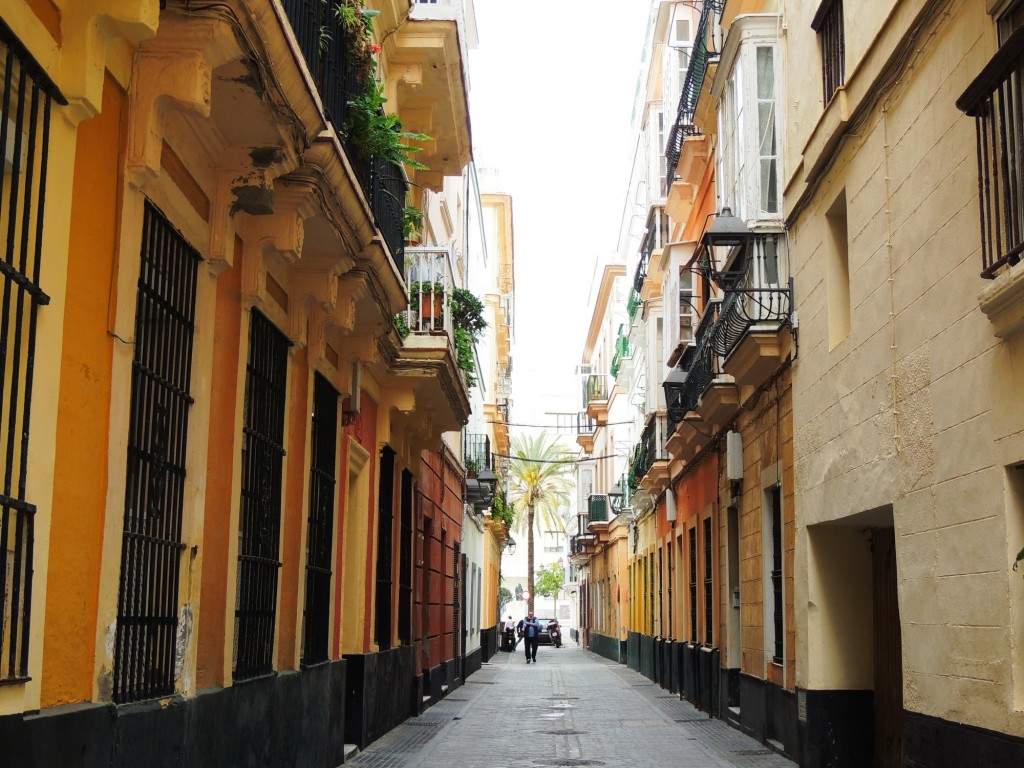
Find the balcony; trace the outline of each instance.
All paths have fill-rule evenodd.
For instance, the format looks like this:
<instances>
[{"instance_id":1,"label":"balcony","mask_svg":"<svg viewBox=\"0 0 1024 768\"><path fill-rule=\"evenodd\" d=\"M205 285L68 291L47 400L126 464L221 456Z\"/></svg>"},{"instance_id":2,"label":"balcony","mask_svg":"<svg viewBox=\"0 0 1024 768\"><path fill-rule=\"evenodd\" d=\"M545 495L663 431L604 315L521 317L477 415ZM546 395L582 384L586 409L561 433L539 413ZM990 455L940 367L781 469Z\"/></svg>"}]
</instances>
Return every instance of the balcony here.
<instances>
[{"instance_id":1,"label":"balcony","mask_svg":"<svg viewBox=\"0 0 1024 768\"><path fill-rule=\"evenodd\" d=\"M667 446L670 425L667 415L656 415L647 425L642 433L636 456L635 470L639 488L645 491L653 498L657 498L666 488L669 480L669 465L670 457Z\"/></svg>"},{"instance_id":2,"label":"balcony","mask_svg":"<svg viewBox=\"0 0 1024 768\"><path fill-rule=\"evenodd\" d=\"M486 434L478 434L463 432L463 463L468 473L477 473L485 469L493 469L490 439Z\"/></svg>"},{"instance_id":3,"label":"balcony","mask_svg":"<svg viewBox=\"0 0 1024 768\"><path fill-rule=\"evenodd\" d=\"M607 420L609 408L609 400L611 391L614 387L614 379L605 374L592 374L587 377L586 386L586 414L600 425Z\"/></svg>"},{"instance_id":4,"label":"balcony","mask_svg":"<svg viewBox=\"0 0 1024 768\"><path fill-rule=\"evenodd\" d=\"M1007 339L1024 328L1024 271L1013 268L1021 261L1024 247L1024 170L1019 149L1024 141L1024 110L1021 73L1024 62L1024 29L1019 29L1009 37L956 102L956 106L967 115L975 118L977 145L982 266L981 277L995 281L982 290L979 298L982 310L993 324L995 335Z\"/></svg>"},{"instance_id":5,"label":"balcony","mask_svg":"<svg viewBox=\"0 0 1024 768\"><path fill-rule=\"evenodd\" d=\"M576 442L582 449L588 453L592 452L594 448L595 436L596 428L594 420L585 412L578 412L576 415Z\"/></svg>"},{"instance_id":6,"label":"balcony","mask_svg":"<svg viewBox=\"0 0 1024 768\"><path fill-rule=\"evenodd\" d=\"M792 346L791 313L791 291L788 282L783 286L773 285L766 277L764 268L766 244L769 251L777 253L779 235L761 235L754 238L748 249L751 253L747 269L739 279L726 287L714 336L714 347L724 358L723 371L732 377L741 389L741 395L744 402L781 365ZM780 279L776 269L771 278L777 283Z\"/></svg>"},{"instance_id":7,"label":"balcony","mask_svg":"<svg viewBox=\"0 0 1024 768\"><path fill-rule=\"evenodd\" d=\"M609 506L607 494L592 494L588 497L587 526L587 530L594 532L594 526L598 526L607 525L609 518Z\"/></svg>"},{"instance_id":8,"label":"balcony","mask_svg":"<svg viewBox=\"0 0 1024 768\"><path fill-rule=\"evenodd\" d=\"M645 234L641 244L638 264L634 277L631 296L635 293L639 301L645 296L644 288L648 273L650 269L655 254L659 254L669 239L669 220L662 207L653 207L649 214Z\"/></svg>"},{"instance_id":9,"label":"balcony","mask_svg":"<svg viewBox=\"0 0 1024 768\"><path fill-rule=\"evenodd\" d=\"M708 303L695 334L696 343L686 348L678 367L680 380L666 392L669 421L678 425L669 442L672 458L689 460L706 440L699 440L694 433L708 439L734 415L739 406L739 395L737 387L730 376L726 375L722 367L722 356L718 346L718 338L721 328L719 324L722 302L714 300ZM682 448L684 443L695 449L685 456Z\"/></svg>"},{"instance_id":10,"label":"balcony","mask_svg":"<svg viewBox=\"0 0 1024 768\"><path fill-rule=\"evenodd\" d=\"M430 171L416 171L415 178L417 184L439 190L444 176L457 176L472 158L468 100L468 48L475 43L475 31L466 12L467 0L416 0L406 21L397 10L393 25L398 31L383 41L389 68L398 74L395 83L399 113L404 124L411 130L427 134L432 138L423 144L417 159L428 167ZM389 8L383 28L391 29Z\"/></svg>"},{"instance_id":11,"label":"balcony","mask_svg":"<svg viewBox=\"0 0 1024 768\"><path fill-rule=\"evenodd\" d=\"M631 358L633 353L628 334L628 328L624 325L620 325L615 345L615 352L613 356L611 367L611 376L617 378L621 370L622 363L626 360Z\"/></svg>"},{"instance_id":12,"label":"balcony","mask_svg":"<svg viewBox=\"0 0 1024 768\"><path fill-rule=\"evenodd\" d=\"M698 100L711 60L718 55L708 50L707 43L710 30L714 24L714 14L721 11L724 0L705 0L698 22L690 62L680 96L676 119L670 130L666 145L667 172L665 190L667 197L675 180L685 137L700 135L700 130L695 121Z\"/></svg>"},{"instance_id":13,"label":"balcony","mask_svg":"<svg viewBox=\"0 0 1024 768\"><path fill-rule=\"evenodd\" d=\"M451 295L454 283L450 248L442 247L419 247L406 249L404 262L407 278L407 309L395 318L396 326L404 326L402 343L393 351L378 343L378 348L388 359L394 377L414 380L416 395L416 409L431 413L433 425L443 431L460 430L471 412L465 377L457 363L454 338L454 326L447 297Z\"/></svg>"},{"instance_id":14,"label":"balcony","mask_svg":"<svg viewBox=\"0 0 1024 768\"><path fill-rule=\"evenodd\" d=\"M343 138L352 100L359 94L361 89L346 43L337 29L328 4L317 0L282 0L282 5L311 78L320 98L325 115L342 141L349 164L368 203L377 229L388 249L388 254L398 272L402 274L403 216L408 185L403 167L379 158L363 157ZM334 27L335 31L329 38L321 39L321 30Z\"/></svg>"}]
</instances>

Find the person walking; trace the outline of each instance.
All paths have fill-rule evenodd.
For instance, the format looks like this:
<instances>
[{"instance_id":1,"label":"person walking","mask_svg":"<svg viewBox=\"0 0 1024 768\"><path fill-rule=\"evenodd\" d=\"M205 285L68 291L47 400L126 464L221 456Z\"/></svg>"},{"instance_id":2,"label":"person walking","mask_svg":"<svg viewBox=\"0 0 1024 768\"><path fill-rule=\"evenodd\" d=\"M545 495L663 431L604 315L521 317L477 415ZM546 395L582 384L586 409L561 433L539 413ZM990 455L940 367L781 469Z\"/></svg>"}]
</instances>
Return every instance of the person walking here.
<instances>
[{"instance_id":1,"label":"person walking","mask_svg":"<svg viewBox=\"0 0 1024 768\"><path fill-rule=\"evenodd\" d=\"M536 658L540 632L540 625L538 620L534 615L532 609L522 621L522 634L524 641L526 660L527 663L533 662L536 663Z\"/></svg>"}]
</instances>

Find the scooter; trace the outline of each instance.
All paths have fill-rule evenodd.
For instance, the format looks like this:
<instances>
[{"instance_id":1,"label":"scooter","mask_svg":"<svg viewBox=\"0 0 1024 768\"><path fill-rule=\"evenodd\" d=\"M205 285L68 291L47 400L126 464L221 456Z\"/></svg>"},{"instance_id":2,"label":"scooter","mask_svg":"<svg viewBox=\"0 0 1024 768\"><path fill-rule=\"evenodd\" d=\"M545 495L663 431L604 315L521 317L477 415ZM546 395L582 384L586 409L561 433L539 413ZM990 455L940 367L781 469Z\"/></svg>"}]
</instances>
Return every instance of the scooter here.
<instances>
[{"instance_id":1,"label":"scooter","mask_svg":"<svg viewBox=\"0 0 1024 768\"><path fill-rule=\"evenodd\" d=\"M562 647L561 631L559 625L554 627L549 627L549 633L553 644L557 649Z\"/></svg>"}]
</instances>

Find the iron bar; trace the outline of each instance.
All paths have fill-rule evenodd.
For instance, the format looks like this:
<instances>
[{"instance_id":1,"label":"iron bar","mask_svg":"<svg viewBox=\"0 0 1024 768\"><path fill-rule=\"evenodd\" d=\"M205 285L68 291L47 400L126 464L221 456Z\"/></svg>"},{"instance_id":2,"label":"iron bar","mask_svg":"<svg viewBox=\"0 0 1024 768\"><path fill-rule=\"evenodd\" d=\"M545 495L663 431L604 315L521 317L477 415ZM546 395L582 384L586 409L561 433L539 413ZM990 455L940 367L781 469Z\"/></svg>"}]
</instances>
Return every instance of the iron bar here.
<instances>
[{"instance_id":1,"label":"iron bar","mask_svg":"<svg viewBox=\"0 0 1024 768\"><path fill-rule=\"evenodd\" d=\"M306 554L306 585L303 618L303 650L302 663L308 665L328 661L330 602L332 571L334 503L336 483L336 453L338 429L338 394L324 376L317 372L314 381L313 410L311 420L311 450L310 483Z\"/></svg>"},{"instance_id":2,"label":"iron bar","mask_svg":"<svg viewBox=\"0 0 1024 768\"><path fill-rule=\"evenodd\" d=\"M241 501L235 623L233 676L236 681L273 674L273 650L279 570L281 566L279 556L284 420L288 358L288 340L263 314L253 309L251 315L245 398Z\"/></svg>"},{"instance_id":3,"label":"iron bar","mask_svg":"<svg viewBox=\"0 0 1024 768\"><path fill-rule=\"evenodd\" d=\"M141 262L137 290L126 472L124 521L114 661L114 700L120 703L167 695L174 692L175 641L178 617L178 572L181 552L186 548L181 538L187 447L188 413L193 400L189 393L194 330L194 315L199 255L148 200L144 210Z\"/></svg>"}]
</instances>

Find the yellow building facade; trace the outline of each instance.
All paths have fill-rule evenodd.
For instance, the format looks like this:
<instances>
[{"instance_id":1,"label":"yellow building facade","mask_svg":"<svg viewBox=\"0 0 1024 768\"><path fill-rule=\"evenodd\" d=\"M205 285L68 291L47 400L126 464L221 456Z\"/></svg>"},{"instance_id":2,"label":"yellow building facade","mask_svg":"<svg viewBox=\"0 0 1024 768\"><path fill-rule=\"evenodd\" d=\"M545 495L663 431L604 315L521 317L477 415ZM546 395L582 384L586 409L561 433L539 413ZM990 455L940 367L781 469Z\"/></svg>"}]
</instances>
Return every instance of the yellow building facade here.
<instances>
[{"instance_id":1,"label":"yellow building facade","mask_svg":"<svg viewBox=\"0 0 1024 768\"><path fill-rule=\"evenodd\" d=\"M278 764L278 755L315 749L309 760L332 766L342 762L345 742L363 745L458 681L458 638L426 655L433 591L456 579L463 467L441 449L441 433L460 430L469 415L469 399L444 310L444 335L407 321L427 301L408 287L426 276L448 292L457 278L438 256L428 264L403 256L407 207L434 210L424 194L442 195L471 159L464 60L466 19L461 7L418 9L408 0L371 2L372 23L353 32L317 3L91 3L16 0L0 10L4 117L3 241L7 247L4 387L14 396L6 416L8 482L0 525L5 582L0 680L0 749L17 764L64 765L64 754L83 754L88 765L149 765L201 755L220 764ZM387 111L421 134L418 169L361 144L353 90L368 79L361 66L380 77ZM450 589L440 589L438 618L461 610ZM429 501L446 486L459 491L452 510ZM408 690L383 690L381 676L408 675ZM459 235L435 225L431 243ZM271 739L266 718L278 721L284 734ZM245 707L262 713L251 721L235 716ZM340 2L361 20L361 2ZM198 728L212 718L229 729Z\"/></svg>"}]
</instances>

